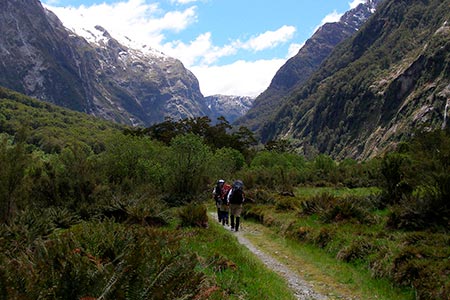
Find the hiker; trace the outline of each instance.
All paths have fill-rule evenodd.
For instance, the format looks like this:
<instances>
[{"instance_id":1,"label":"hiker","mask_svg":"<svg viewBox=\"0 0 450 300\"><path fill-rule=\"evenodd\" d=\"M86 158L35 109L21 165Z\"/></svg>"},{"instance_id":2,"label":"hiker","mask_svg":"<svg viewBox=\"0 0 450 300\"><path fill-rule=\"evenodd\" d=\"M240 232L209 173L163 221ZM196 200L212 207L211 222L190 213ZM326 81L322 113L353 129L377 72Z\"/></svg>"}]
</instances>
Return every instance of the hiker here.
<instances>
[{"instance_id":1,"label":"hiker","mask_svg":"<svg viewBox=\"0 0 450 300\"><path fill-rule=\"evenodd\" d=\"M218 220L220 223L222 220L221 210L222 198L222 188L225 182L223 179L219 179L216 184L216 185L213 190L213 196L217 210Z\"/></svg>"},{"instance_id":2,"label":"hiker","mask_svg":"<svg viewBox=\"0 0 450 300\"><path fill-rule=\"evenodd\" d=\"M245 198L243 190L244 185L241 180L237 180L233 183L231 191L228 194L228 201L230 204L230 208L231 230L235 230L236 232L239 230L240 220L240 216L242 212L242 209Z\"/></svg>"},{"instance_id":3,"label":"hiker","mask_svg":"<svg viewBox=\"0 0 450 300\"><path fill-rule=\"evenodd\" d=\"M222 225L229 225L229 212L230 208L228 200L228 195L232 187L229 183L224 183L222 187L221 196L221 203L220 210L222 221Z\"/></svg>"}]
</instances>

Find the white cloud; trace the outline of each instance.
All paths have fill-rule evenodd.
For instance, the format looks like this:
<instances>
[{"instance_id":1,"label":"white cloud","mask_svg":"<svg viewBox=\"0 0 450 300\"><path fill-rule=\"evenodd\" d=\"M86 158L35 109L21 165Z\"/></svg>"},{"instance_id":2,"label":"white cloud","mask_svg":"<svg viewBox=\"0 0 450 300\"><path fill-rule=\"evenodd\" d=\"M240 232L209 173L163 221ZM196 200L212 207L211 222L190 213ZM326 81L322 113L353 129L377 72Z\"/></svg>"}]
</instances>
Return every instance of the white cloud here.
<instances>
[{"instance_id":1,"label":"white cloud","mask_svg":"<svg viewBox=\"0 0 450 300\"><path fill-rule=\"evenodd\" d=\"M339 13L336 10L326 16L322 19L320 24L314 29L313 33L314 33L322 26L327 23L334 23L339 21L343 14Z\"/></svg>"},{"instance_id":2,"label":"white cloud","mask_svg":"<svg viewBox=\"0 0 450 300\"><path fill-rule=\"evenodd\" d=\"M353 1L349 3L351 9L355 8L360 4L364 3L368 0L353 0Z\"/></svg>"},{"instance_id":3,"label":"white cloud","mask_svg":"<svg viewBox=\"0 0 450 300\"><path fill-rule=\"evenodd\" d=\"M207 0L173 0L171 4L189 4L184 9L163 10L158 1L134 0L125 0L110 4L103 3L90 6L70 7L59 7L50 5L50 2L55 0L48 0L45 6L57 14L66 27L91 29L96 25L101 25L115 38L123 42L122 37L126 37L141 44L145 44L170 56L180 59L186 67L192 71L199 80L202 91L205 95L222 93L227 94L256 96L268 87L277 70L285 63L286 59L260 60L252 62L241 60L225 66L215 66L221 58L235 55L239 51L260 51L275 47L292 39L296 30L293 26L283 26L273 31L267 31L244 41L236 40L224 45L218 46L213 43L211 32L205 32L188 42L179 40L167 41L165 35L168 31L181 32L197 21L197 7L190 4L196 1L209 1ZM291 46L292 50L297 46Z\"/></svg>"},{"instance_id":4,"label":"white cloud","mask_svg":"<svg viewBox=\"0 0 450 300\"><path fill-rule=\"evenodd\" d=\"M292 43L289 47L288 51L287 58L290 58L296 55L299 51L305 44L305 43L300 44L296 43Z\"/></svg>"},{"instance_id":5,"label":"white cloud","mask_svg":"<svg viewBox=\"0 0 450 300\"><path fill-rule=\"evenodd\" d=\"M234 55L241 49L255 51L260 51L277 46L279 44L287 41L291 39L296 29L291 26L284 26L275 31L268 31L248 40L249 41L242 42L238 40L232 41L228 44L220 47L214 45L211 39L211 33L209 32L200 35L194 40L188 43L184 43L180 41L174 41L166 43L161 46L161 50L170 56L176 57L182 61L189 68L196 65L200 65L202 66L214 64L221 58Z\"/></svg>"},{"instance_id":6,"label":"white cloud","mask_svg":"<svg viewBox=\"0 0 450 300\"><path fill-rule=\"evenodd\" d=\"M321 25L328 23L334 23L339 21L343 14L341 13L336 12L338 11L333 11L333 12L324 17L321 22Z\"/></svg>"},{"instance_id":7,"label":"white cloud","mask_svg":"<svg viewBox=\"0 0 450 300\"><path fill-rule=\"evenodd\" d=\"M57 14L67 28L91 28L96 25L100 25L106 29L112 36L118 38L126 36L133 40L155 47L163 42L164 38L163 31L171 31L178 32L183 30L196 21L196 7L193 6L181 11L176 10L167 12L163 12L157 3L146 4L146 0L130 0L109 4L103 3L90 6L81 5L79 8L71 7L55 7L47 5L49 9Z\"/></svg>"},{"instance_id":8,"label":"white cloud","mask_svg":"<svg viewBox=\"0 0 450 300\"><path fill-rule=\"evenodd\" d=\"M256 51L260 51L266 49L273 48L280 44L292 39L292 38L297 28L290 26L285 25L275 31L267 31L251 39L244 43L241 47L244 49L248 49Z\"/></svg>"},{"instance_id":9,"label":"white cloud","mask_svg":"<svg viewBox=\"0 0 450 300\"><path fill-rule=\"evenodd\" d=\"M198 36L196 39L187 44L180 41L175 41L167 43L161 46L162 51L170 56L178 58L189 68L194 65L207 65L215 63L219 58L235 54L238 50L232 45L226 45L222 47L214 46L211 40L211 33L207 32Z\"/></svg>"},{"instance_id":10,"label":"white cloud","mask_svg":"<svg viewBox=\"0 0 450 300\"><path fill-rule=\"evenodd\" d=\"M222 66L193 66L191 70L199 80L202 93L206 96L214 94L236 95L243 96L249 96L256 97L268 87L272 78L281 66L285 63L285 59L275 59L273 60L260 60L251 62L240 60L228 65Z\"/></svg>"},{"instance_id":11,"label":"white cloud","mask_svg":"<svg viewBox=\"0 0 450 300\"><path fill-rule=\"evenodd\" d=\"M199 1L197 0L171 0L171 3L174 4L174 3L177 4L187 4Z\"/></svg>"}]
</instances>

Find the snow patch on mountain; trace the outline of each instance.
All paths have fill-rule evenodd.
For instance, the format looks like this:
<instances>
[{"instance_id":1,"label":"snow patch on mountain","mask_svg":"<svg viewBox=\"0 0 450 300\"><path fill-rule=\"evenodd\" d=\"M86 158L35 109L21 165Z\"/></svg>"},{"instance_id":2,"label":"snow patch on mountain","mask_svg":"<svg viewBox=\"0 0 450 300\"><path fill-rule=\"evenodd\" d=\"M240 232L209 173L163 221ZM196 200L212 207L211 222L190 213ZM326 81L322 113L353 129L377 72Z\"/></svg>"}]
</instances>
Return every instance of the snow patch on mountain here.
<instances>
[{"instance_id":1,"label":"snow patch on mountain","mask_svg":"<svg viewBox=\"0 0 450 300\"><path fill-rule=\"evenodd\" d=\"M253 97L243 96L217 95L213 95L211 96L205 97L206 104L212 113L211 118L214 122L219 116L224 116L228 122L232 123L238 118L244 115L250 108L253 105L254 99Z\"/></svg>"},{"instance_id":2,"label":"snow patch on mountain","mask_svg":"<svg viewBox=\"0 0 450 300\"><path fill-rule=\"evenodd\" d=\"M90 24L82 14L75 15L73 11L69 10L71 15L64 17L59 15L66 13L62 10L45 5L44 6L47 10L56 13L65 27L70 31L77 35L82 37L95 46L101 47L105 47L112 37L107 30L99 24ZM129 48L139 51L148 56L162 58L168 57L163 53L147 45L134 41L128 37L118 34L114 34L114 39L118 41L121 44ZM79 20L86 20L86 22L82 22Z\"/></svg>"}]
</instances>

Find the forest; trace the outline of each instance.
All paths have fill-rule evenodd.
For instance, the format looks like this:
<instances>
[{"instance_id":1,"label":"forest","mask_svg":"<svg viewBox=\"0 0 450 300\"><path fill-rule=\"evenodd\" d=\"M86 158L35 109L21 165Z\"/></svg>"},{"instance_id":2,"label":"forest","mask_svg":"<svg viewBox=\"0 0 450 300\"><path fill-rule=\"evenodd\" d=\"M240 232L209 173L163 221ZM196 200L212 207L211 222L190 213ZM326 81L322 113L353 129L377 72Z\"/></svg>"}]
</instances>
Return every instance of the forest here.
<instances>
[{"instance_id":1,"label":"forest","mask_svg":"<svg viewBox=\"0 0 450 300\"><path fill-rule=\"evenodd\" d=\"M249 287L252 279L244 277L244 268L232 267L240 259L231 254L195 246L219 234L208 222L208 211L212 206L211 191L217 179L243 179L248 200L244 212L244 220L261 223L288 239L321 249L335 259L368 270L372 277L384 279L414 299L448 299L450 295L450 220L450 130L417 131L412 139L398 142L394 150L365 161L349 159L337 161L324 154L308 158L297 153L288 140L271 141L264 145L257 144L251 132L244 127L235 129L222 117L213 126L207 117L175 121L170 119L147 128L132 128L101 120L32 99L0 87L0 299L243 299L263 299L262 294L272 293L265 287ZM240 276L243 284L235 282Z\"/></svg>"}]
</instances>

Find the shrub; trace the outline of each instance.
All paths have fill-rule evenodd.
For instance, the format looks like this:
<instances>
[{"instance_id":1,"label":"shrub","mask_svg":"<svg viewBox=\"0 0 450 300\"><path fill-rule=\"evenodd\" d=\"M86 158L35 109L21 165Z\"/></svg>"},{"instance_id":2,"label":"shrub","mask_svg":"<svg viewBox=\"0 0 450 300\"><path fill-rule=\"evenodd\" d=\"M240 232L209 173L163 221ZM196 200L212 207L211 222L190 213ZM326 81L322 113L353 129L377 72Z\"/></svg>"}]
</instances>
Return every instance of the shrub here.
<instances>
[{"instance_id":1,"label":"shrub","mask_svg":"<svg viewBox=\"0 0 450 300\"><path fill-rule=\"evenodd\" d=\"M301 202L302 213L306 215L321 214L328 208L333 206L333 204L337 202L337 197L336 197L329 193L321 193L323 194L316 195L307 200Z\"/></svg>"},{"instance_id":2,"label":"shrub","mask_svg":"<svg viewBox=\"0 0 450 300\"><path fill-rule=\"evenodd\" d=\"M398 203L402 199L404 195L411 195L413 188L410 178L411 171L411 157L405 154L395 153L389 153L383 158L381 166L382 182L382 186L384 190L384 201L388 204Z\"/></svg>"},{"instance_id":3,"label":"shrub","mask_svg":"<svg viewBox=\"0 0 450 300\"><path fill-rule=\"evenodd\" d=\"M413 195L406 197L397 205L393 208L389 216L387 224L388 227L396 229L413 230L420 230L435 227L444 227L448 225L450 210L449 204L443 204L442 199L430 193L423 195Z\"/></svg>"},{"instance_id":4,"label":"shrub","mask_svg":"<svg viewBox=\"0 0 450 300\"><path fill-rule=\"evenodd\" d=\"M245 209L242 214L242 216L246 219L251 219L261 223L262 224L264 223L265 217L265 213L267 212L267 208L261 205L256 205L249 208L250 209Z\"/></svg>"},{"instance_id":5,"label":"shrub","mask_svg":"<svg viewBox=\"0 0 450 300\"><path fill-rule=\"evenodd\" d=\"M364 238L359 238L351 241L350 245L346 246L339 251L336 256L337 259L342 260L346 262L353 262L357 260L363 260L375 249L371 242Z\"/></svg>"},{"instance_id":6,"label":"shrub","mask_svg":"<svg viewBox=\"0 0 450 300\"><path fill-rule=\"evenodd\" d=\"M19 138L18 143L11 145L6 137L0 136L0 198L0 223L7 222L12 218L18 207L22 204L23 197L25 193L25 187L24 183L26 176L26 169L28 166L31 159L30 155L26 151L25 143Z\"/></svg>"},{"instance_id":7,"label":"shrub","mask_svg":"<svg viewBox=\"0 0 450 300\"><path fill-rule=\"evenodd\" d=\"M63 299L78 299L85 298L108 299L194 299L204 275L194 270L198 260L195 256L181 251L179 235L142 227L126 227L109 221L80 224L61 234L55 234L44 240L38 240L20 253L5 253L5 264L0 265L0 272L6 285L6 299L36 299L40 298Z\"/></svg>"},{"instance_id":8,"label":"shrub","mask_svg":"<svg viewBox=\"0 0 450 300\"><path fill-rule=\"evenodd\" d=\"M206 228L208 225L208 219L207 210L206 206L202 204L198 204L193 202L188 204L181 208L180 207L179 215L181 222L181 227L201 227Z\"/></svg>"},{"instance_id":9,"label":"shrub","mask_svg":"<svg viewBox=\"0 0 450 300\"><path fill-rule=\"evenodd\" d=\"M332 241L334 236L336 235L336 231L333 229L326 227L322 227L320 230L312 235L312 243L321 248L325 248L328 244L328 243Z\"/></svg>"},{"instance_id":10,"label":"shrub","mask_svg":"<svg viewBox=\"0 0 450 300\"><path fill-rule=\"evenodd\" d=\"M339 199L335 202L333 206L328 207L320 216L321 221L328 223L331 222L338 222L346 220L355 220L360 223L369 224L367 223L372 223L372 219L369 214L367 210L362 207L361 203L361 199L354 197L347 197Z\"/></svg>"},{"instance_id":11,"label":"shrub","mask_svg":"<svg viewBox=\"0 0 450 300\"><path fill-rule=\"evenodd\" d=\"M282 197L278 196L276 201L275 203L275 207L277 210L286 211L293 210L295 211L299 209L300 205L300 203L298 199L294 197Z\"/></svg>"},{"instance_id":12,"label":"shrub","mask_svg":"<svg viewBox=\"0 0 450 300\"><path fill-rule=\"evenodd\" d=\"M239 171L243 168L245 163L245 159L241 152L237 150L229 148L222 148L215 151L213 155L209 164L209 173L212 178L231 178L235 173ZM247 181L245 181L247 185Z\"/></svg>"},{"instance_id":13,"label":"shrub","mask_svg":"<svg viewBox=\"0 0 450 300\"><path fill-rule=\"evenodd\" d=\"M247 196L250 198L257 204L275 204L276 201L273 195L268 191L264 189L253 189L246 194L246 198Z\"/></svg>"},{"instance_id":14,"label":"shrub","mask_svg":"<svg viewBox=\"0 0 450 300\"><path fill-rule=\"evenodd\" d=\"M171 149L168 160L168 167L167 190L169 194L186 201L191 201L202 192L207 183L207 169L211 154L209 149L203 142L201 137L191 134L176 136L171 142Z\"/></svg>"},{"instance_id":15,"label":"shrub","mask_svg":"<svg viewBox=\"0 0 450 300\"><path fill-rule=\"evenodd\" d=\"M299 226L293 233L294 237L300 241L308 241L313 231L312 228L303 226Z\"/></svg>"}]
</instances>

